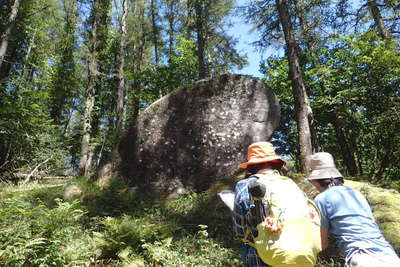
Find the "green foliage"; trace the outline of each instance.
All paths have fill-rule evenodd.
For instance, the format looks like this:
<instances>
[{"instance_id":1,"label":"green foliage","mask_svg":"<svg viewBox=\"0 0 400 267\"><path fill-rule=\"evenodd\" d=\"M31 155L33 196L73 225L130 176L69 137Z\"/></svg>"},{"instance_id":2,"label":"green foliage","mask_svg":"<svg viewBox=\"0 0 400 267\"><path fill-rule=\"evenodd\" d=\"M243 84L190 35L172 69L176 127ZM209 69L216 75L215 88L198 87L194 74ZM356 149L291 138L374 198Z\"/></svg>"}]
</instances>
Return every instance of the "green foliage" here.
<instances>
[{"instance_id":1,"label":"green foliage","mask_svg":"<svg viewBox=\"0 0 400 267\"><path fill-rule=\"evenodd\" d=\"M269 87L270 86L278 97L281 108L281 116L280 125L273 135L278 142L273 144L277 147L277 153L284 155L291 154L294 159L299 153L297 143L298 138L297 135L297 124L295 116L294 103L292 94L293 94L290 80L289 80L287 75L289 68L287 59L282 57L272 57L261 63L261 70L266 74L263 78ZM292 161L290 166L295 169L296 165L296 161Z\"/></svg>"},{"instance_id":2,"label":"green foliage","mask_svg":"<svg viewBox=\"0 0 400 267\"><path fill-rule=\"evenodd\" d=\"M53 73L54 47L52 40L53 36L48 34L57 25L60 18L57 8L59 7L57 1L29 1L22 1L17 20L15 32L6 55L7 60L1 67L0 108L0 177L5 180L9 179L10 173L19 171L29 173L36 166L48 158L53 158L38 171L50 172L57 174L62 173L65 166L65 151L61 145L58 132L51 122L51 117L48 110L50 97L48 89L51 85Z\"/></svg>"},{"instance_id":3,"label":"green foliage","mask_svg":"<svg viewBox=\"0 0 400 267\"><path fill-rule=\"evenodd\" d=\"M230 213L218 198L213 190L202 193L190 192L178 199L154 203L136 191L126 188L122 182L116 182L107 190L102 190L94 183L83 180L73 180L82 190L82 201L65 202L56 198L63 194L58 188L35 188L39 186L28 185L20 189L32 189L28 191L17 191L15 187L0 191L0 226L3 230L0 234L0 265L19 266L24 264L38 266L73 266L98 262L108 262L114 266L148 266L152 265L175 266L243 266L240 257L239 249L241 241L234 238ZM374 215L385 236L399 253L399 243L396 232L400 222L397 217L400 198L397 191L378 188L364 183L345 180L346 184L359 190L365 194L373 209ZM336 267L343 266L343 260L336 247L332 246L328 252L321 255L317 267ZM304 176L300 174L292 174L301 181ZM306 188L306 183L299 182Z\"/></svg>"},{"instance_id":4,"label":"green foliage","mask_svg":"<svg viewBox=\"0 0 400 267\"><path fill-rule=\"evenodd\" d=\"M197 234L187 236L174 242L173 238L169 238L150 244L145 244L144 247L146 250L146 256L149 258L150 262L163 264L167 266L242 266L241 260L237 251L222 246L219 243L207 238L207 230L199 230Z\"/></svg>"},{"instance_id":5,"label":"green foliage","mask_svg":"<svg viewBox=\"0 0 400 267\"><path fill-rule=\"evenodd\" d=\"M151 208L154 202L146 199L141 193L137 192L135 188L127 188L125 183L121 179L115 178L109 188L105 189L100 188L96 182L90 181L83 179L78 179L74 182L82 191L81 199L82 203L86 208L90 217L103 216L113 216L117 217L126 214L141 214ZM135 202L135 206L131 204Z\"/></svg>"},{"instance_id":6,"label":"green foliage","mask_svg":"<svg viewBox=\"0 0 400 267\"><path fill-rule=\"evenodd\" d=\"M119 217L108 217L101 220L100 225L100 231L95 233L96 246L101 249L100 257L118 257L126 266L134 262L140 266L140 262L150 264L161 264L167 266L240 266L239 254L231 247L233 242L226 246L232 238L232 233L228 233L231 227L223 227L223 225L230 225L229 214L210 210L211 200L208 194L200 194L190 193L184 197L167 203L161 206L157 205L149 206L145 201L137 205L133 215L123 215ZM220 221L222 215L227 221ZM227 229L222 232L220 226ZM206 214L203 209L211 211ZM141 259L138 264L137 258ZM219 217L215 215L219 212ZM225 239L226 243L221 240Z\"/></svg>"},{"instance_id":7,"label":"green foliage","mask_svg":"<svg viewBox=\"0 0 400 267\"><path fill-rule=\"evenodd\" d=\"M161 220L155 216L148 216L141 218L135 218L126 215L119 218L106 217L101 222L103 232L95 232L94 235L96 246L101 249L102 253L101 257L114 257L122 251L128 248L132 249L133 251L140 252L143 250L143 245L147 243L152 243L156 241L170 236L179 229L177 226L170 222L166 222Z\"/></svg>"},{"instance_id":8,"label":"green foliage","mask_svg":"<svg viewBox=\"0 0 400 267\"><path fill-rule=\"evenodd\" d=\"M367 32L361 35L347 38L335 38L326 43L325 47L321 48L319 57L322 62L321 66L316 66L308 61L302 65L315 119L315 125L322 149L333 154L339 166L345 174L351 173L349 159L351 154L356 164L354 175L360 175L369 181L380 182L387 180L398 180L399 169L396 164L400 159L398 152L399 136L398 131L400 119L399 115L399 77L400 55L397 42L393 40L381 41L374 32ZM275 57L267 60L262 66L267 84L274 90L279 97L282 108L282 117L280 129L275 135L278 142L282 143L281 152L290 152L295 159L297 154L297 133L291 94L292 89L287 79L288 64L285 58Z\"/></svg>"},{"instance_id":9,"label":"green foliage","mask_svg":"<svg viewBox=\"0 0 400 267\"><path fill-rule=\"evenodd\" d=\"M170 57L170 61L168 65L155 66L151 66L143 71L138 75L138 79L141 81L142 85L146 90L142 91L142 95L137 95L136 97L145 101L145 107L153 102L163 95L167 94L177 88L188 84L194 81L198 78L197 67L197 57L195 54L195 42L187 39L183 35L179 35L177 39L176 52Z\"/></svg>"},{"instance_id":10,"label":"green foliage","mask_svg":"<svg viewBox=\"0 0 400 267\"><path fill-rule=\"evenodd\" d=\"M359 160L359 174L365 173L370 181L385 178L392 179L396 177L398 170L392 163L398 161L398 155L395 153L398 135L396 130L400 121L396 114L399 104L393 99L398 99L400 54L395 41L380 41L375 33L368 32L354 39L346 38L335 41L335 46L327 53L324 76L322 76L329 92L317 91L315 105L316 114L324 115L323 110L332 110L339 119L341 119L346 129L347 142L356 142L354 152ZM327 147L333 147L330 143Z\"/></svg>"},{"instance_id":11,"label":"green foliage","mask_svg":"<svg viewBox=\"0 0 400 267\"><path fill-rule=\"evenodd\" d=\"M49 107L51 116L54 122L62 128L66 127L66 124L68 120L69 110L73 108L73 99L78 96L78 90L82 86L78 73L79 68L75 58L77 50L76 32L78 17L76 16L77 10L76 3L73 1L65 1L63 5L64 17L63 25L61 29L56 28L58 32L57 45L55 49L55 64L49 91L50 96Z\"/></svg>"},{"instance_id":12,"label":"green foliage","mask_svg":"<svg viewBox=\"0 0 400 267\"><path fill-rule=\"evenodd\" d=\"M42 204L34 204L27 201L16 198L13 198L2 201L0 208L0 223L2 230L0 234L0 264L7 266L24 266L28 265L39 266L58 266L65 265L81 258L86 258L90 256L91 247L89 242L90 238L87 232L82 228L80 224L85 213L77 207L78 202L67 203L60 200L56 200L57 205L53 208L49 208Z\"/></svg>"},{"instance_id":13,"label":"green foliage","mask_svg":"<svg viewBox=\"0 0 400 267\"><path fill-rule=\"evenodd\" d=\"M5 171L14 171L19 170L28 174L36 166L47 159L51 158L45 166L42 166L41 170L46 172L56 174L63 173L66 167L66 152L59 139L56 131L50 120L47 110L47 93L44 91L39 91L21 88L17 97L12 96L8 94L4 94L2 100L2 107L0 110L0 118L7 118L0 121L0 145L2 148L0 152L1 164L0 174Z\"/></svg>"}]
</instances>

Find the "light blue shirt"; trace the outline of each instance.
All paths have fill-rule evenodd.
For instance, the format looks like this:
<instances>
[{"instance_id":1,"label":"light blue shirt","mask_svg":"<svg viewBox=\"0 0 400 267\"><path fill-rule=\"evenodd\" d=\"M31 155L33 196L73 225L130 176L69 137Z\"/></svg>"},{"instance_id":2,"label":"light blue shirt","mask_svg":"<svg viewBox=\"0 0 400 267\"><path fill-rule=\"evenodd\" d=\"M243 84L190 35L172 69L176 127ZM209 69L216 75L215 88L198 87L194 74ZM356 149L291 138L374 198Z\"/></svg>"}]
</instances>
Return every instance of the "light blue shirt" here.
<instances>
[{"instance_id":1,"label":"light blue shirt","mask_svg":"<svg viewBox=\"0 0 400 267\"><path fill-rule=\"evenodd\" d=\"M356 251L362 250L368 253L376 253L383 256L392 256L396 255L390 244L386 241L381 232L373 217L370 206L364 196L359 192L346 186L334 186L321 193L315 198L315 202L321 212L321 229L327 229L336 239L340 249L346 258L347 263Z\"/></svg>"}]
</instances>

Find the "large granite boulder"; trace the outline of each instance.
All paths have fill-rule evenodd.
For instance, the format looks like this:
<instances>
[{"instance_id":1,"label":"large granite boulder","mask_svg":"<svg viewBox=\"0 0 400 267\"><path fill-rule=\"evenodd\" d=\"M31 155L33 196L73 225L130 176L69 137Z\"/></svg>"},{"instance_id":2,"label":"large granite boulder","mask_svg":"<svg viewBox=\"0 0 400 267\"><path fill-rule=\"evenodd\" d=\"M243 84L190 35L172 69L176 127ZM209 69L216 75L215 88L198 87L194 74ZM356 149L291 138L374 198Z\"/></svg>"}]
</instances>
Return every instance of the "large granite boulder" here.
<instances>
[{"instance_id":1,"label":"large granite boulder","mask_svg":"<svg viewBox=\"0 0 400 267\"><path fill-rule=\"evenodd\" d=\"M258 79L242 75L230 75L226 74L212 79L202 80L183 88L178 89L154 103L141 113L121 144L122 161L119 167L122 175L128 179L131 183L140 187L144 186L156 192L171 194L178 194L184 192L188 188L200 191L207 189L216 179L234 174L238 169L238 165L245 160L247 147L251 142L269 140L274 130L278 126L280 115L280 109L276 96L265 84Z\"/></svg>"}]
</instances>

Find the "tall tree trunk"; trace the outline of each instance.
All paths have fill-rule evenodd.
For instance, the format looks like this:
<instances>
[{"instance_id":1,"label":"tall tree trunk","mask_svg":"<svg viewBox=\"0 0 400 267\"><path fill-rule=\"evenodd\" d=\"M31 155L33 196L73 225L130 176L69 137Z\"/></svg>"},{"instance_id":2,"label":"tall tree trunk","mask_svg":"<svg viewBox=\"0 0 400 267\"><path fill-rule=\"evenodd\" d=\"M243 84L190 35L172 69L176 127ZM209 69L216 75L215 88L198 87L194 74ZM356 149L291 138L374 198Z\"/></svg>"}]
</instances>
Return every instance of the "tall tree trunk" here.
<instances>
[{"instance_id":1,"label":"tall tree trunk","mask_svg":"<svg viewBox=\"0 0 400 267\"><path fill-rule=\"evenodd\" d=\"M345 134L343 130L343 123L338 119L336 113L338 112L334 110L334 111L329 114L333 125L335 130L335 133L338 144L340 147L341 153L348 171L351 176L357 175L358 171L355 156L354 157L355 152L351 148L351 146L348 142ZM301 33L307 47L307 49L310 54L311 61L314 68L320 69L320 63L317 54L316 49L315 42L317 38L313 34L307 22L304 12L305 9L302 4L302 0L296 0L296 7L299 18L300 25L301 29ZM314 126L312 124L311 126L313 149L314 152L321 150L315 130ZM323 79L323 77L319 77L319 82L321 89L323 93L327 93L328 91Z\"/></svg>"},{"instance_id":2,"label":"tall tree trunk","mask_svg":"<svg viewBox=\"0 0 400 267\"><path fill-rule=\"evenodd\" d=\"M128 0L122 0L122 10L120 34L119 56L118 79L117 99L116 108L116 127L117 135L121 134L124 129L126 113L126 93L125 76L124 72L125 68L126 39L127 31L127 22L128 4Z\"/></svg>"},{"instance_id":3,"label":"tall tree trunk","mask_svg":"<svg viewBox=\"0 0 400 267\"><path fill-rule=\"evenodd\" d=\"M7 82L11 72L13 64L12 63L5 60L3 60L3 64L0 67L0 90L5 90L5 86L4 86ZM7 58L14 59L18 56L18 50L16 45L13 41L8 48L9 56L7 56Z\"/></svg>"},{"instance_id":4,"label":"tall tree trunk","mask_svg":"<svg viewBox=\"0 0 400 267\"><path fill-rule=\"evenodd\" d=\"M205 17L203 5L203 1L199 0L195 0L195 13L196 23L197 45L198 67L198 71L199 79L204 79L207 75L206 71L205 56L205 38L204 34L205 34L204 26Z\"/></svg>"},{"instance_id":5,"label":"tall tree trunk","mask_svg":"<svg viewBox=\"0 0 400 267\"><path fill-rule=\"evenodd\" d=\"M9 18L5 27L5 30L1 37L0 50L0 66L2 66L4 58L6 54L10 35L15 25L17 15L19 10L20 4L21 4L23 0L15 0L13 5L11 8L11 10Z\"/></svg>"},{"instance_id":6,"label":"tall tree trunk","mask_svg":"<svg viewBox=\"0 0 400 267\"><path fill-rule=\"evenodd\" d=\"M168 40L169 58L169 63L171 63L171 58L173 54L174 41L175 37L174 20L175 22L174 5L174 1L172 1L168 3L168 11L167 15L168 25L168 32L167 30L168 36Z\"/></svg>"},{"instance_id":7,"label":"tall tree trunk","mask_svg":"<svg viewBox=\"0 0 400 267\"><path fill-rule=\"evenodd\" d=\"M133 49L134 63L133 69L135 73L141 73L143 66L145 49L146 45L146 40L149 38L146 38L146 29L145 31L146 26L144 22L145 18L144 10L141 10L140 14L138 14L139 20L142 21L140 28L138 30L141 35L138 39L138 43L135 44ZM135 78L132 84L131 90L133 91L135 95L140 96L142 88L141 87L141 83L139 79ZM139 113L141 100L137 96L133 101L133 110L132 114L133 118L137 117Z\"/></svg>"},{"instance_id":8,"label":"tall tree trunk","mask_svg":"<svg viewBox=\"0 0 400 267\"><path fill-rule=\"evenodd\" d=\"M96 88L96 83L99 78L98 61L96 52L97 34L98 27L97 23L96 14L98 12L96 9L96 0L93 3L93 11L92 26L89 39L88 66L88 81L85 93L84 109L83 120L83 134L81 144L81 154L78 172L78 175L87 175L91 169L92 163L92 150L90 142L91 141L92 121L92 113L95 102Z\"/></svg>"},{"instance_id":9,"label":"tall tree trunk","mask_svg":"<svg viewBox=\"0 0 400 267\"><path fill-rule=\"evenodd\" d=\"M383 22L381 14L376 2L376 0L367 0L367 3L371 14L374 20L376 26L378 30L378 32L382 39L387 39L389 36L390 35Z\"/></svg>"},{"instance_id":10,"label":"tall tree trunk","mask_svg":"<svg viewBox=\"0 0 400 267\"><path fill-rule=\"evenodd\" d=\"M302 0L296 0L296 6L299 18L300 25L301 29L301 33L305 41L307 47L310 54L313 66L319 68L320 64L318 58L316 54L315 42L315 38L312 34L310 29L307 23L306 17L304 13L304 8L302 4ZM315 122L314 117L312 112L310 112L309 117L310 129L311 133L312 151L313 153L321 151L321 148L318 135L315 128ZM325 87L322 81L320 81L323 91Z\"/></svg>"},{"instance_id":11,"label":"tall tree trunk","mask_svg":"<svg viewBox=\"0 0 400 267\"><path fill-rule=\"evenodd\" d=\"M300 166L303 173L309 173L309 157L312 153L312 148L310 124L310 117L312 116L312 112L304 83L299 61L297 50L297 46L292 28L287 4L285 0L276 0L276 4L278 11L281 25L284 32L287 51L287 55L289 63L289 77L291 81L293 90L293 94L295 102L296 118L297 116L300 154Z\"/></svg>"},{"instance_id":12,"label":"tall tree trunk","mask_svg":"<svg viewBox=\"0 0 400 267\"><path fill-rule=\"evenodd\" d=\"M116 139L111 154L111 159L99 169L97 182L101 188L110 186L111 182L114 177L118 176L118 172L121 166L122 158L120 151L122 136L125 132L126 128L125 126L126 112L126 86L124 73L125 65L126 42L127 26L128 0L123 0L123 10L121 18L121 34L119 50L118 88L117 95L116 114L117 112L116 125ZM138 34L142 34L137 39L139 43L133 43L133 48L130 50L133 54L133 65L132 67L133 73L139 73L142 69L142 62L145 43L147 39L144 33L144 22L136 30ZM134 98L130 104L133 109L133 117L136 117L139 112L140 99ZM135 95L140 95L140 81L135 77L133 81L131 90L133 91ZM139 21L144 21L144 9L139 15Z\"/></svg>"},{"instance_id":13,"label":"tall tree trunk","mask_svg":"<svg viewBox=\"0 0 400 267\"><path fill-rule=\"evenodd\" d=\"M91 158L92 160L90 140L91 136L91 118L95 100L95 83L96 75L92 71L96 66L94 55L91 55L89 59L89 71L88 84L86 90L85 100L84 104L85 104L83 120L83 134L81 144L81 154L79 166L78 175L87 175L91 167Z\"/></svg>"},{"instance_id":14,"label":"tall tree trunk","mask_svg":"<svg viewBox=\"0 0 400 267\"><path fill-rule=\"evenodd\" d=\"M109 13L111 1L109 0L93 0L92 5L91 16L89 21L91 26L90 31L88 45L88 81L85 94L85 104L84 113L83 132L81 148L81 155L78 173L80 175L87 175L92 169L92 160L94 157L94 150L91 145L91 137L97 131L99 126L92 113L96 98L103 86L104 80L101 75L107 70L104 64L99 64L99 61L103 62L106 58L105 54L107 46L106 45L108 37ZM96 119L100 119L97 115Z\"/></svg>"},{"instance_id":15,"label":"tall tree trunk","mask_svg":"<svg viewBox=\"0 0 400 267\"><path fill-rule=\"evenodd\" d=\"M88 159L91 159L90 152L91 152L90 141L90 122L88 117L93 107L94 103L94 97L92 98L88 98L87 96L85 103L84 117L84 121L83 125L84 133L82 137L81 146L81 154L78 172L78 176L87 175L91 165L91 161Z\"/></svg>"},{"instance_id":16,"label":"tall tree trunk","mask_svg":"<svg viewBox=\"0 0 400 267\"><path fill-rule=\"evenodd\" d=\"M348 139L343 131L344 127L343 123L339 117L338 119L336 112L332 112L330 115L332 123L334 127L336 138L337 141L341 151L342 157L343 155L344 162L348 171L350 176L356 176L358 172L357 167L356 161L354 156L354 152L351 148L351 143L350 145L349 137Z\"/></svg>"},{"instance_id":17,"label":"tall tree trunk","mask_svg":"<svg viewBox=\"0 0 400 267\"><path fill-rule=\"evenodd\" d=\"M373 171L371 175L369 175L370 182L383 180L385 171L389 168L390 168L393 163L396 165L395 160L394 162L392 156L393 158L394 150L393 152L394 147L391 141L392 140L385 139L389 141L383 142L379 138L376 143L377 154L376 167L374 171Z\"/></svg>"},{"instance_id":18,"label":"tall tree trunk","mask_svg":"<svg viewBox=\"0 0 400 267\"><path fill-rule=\"evenodd\" d=\"M27 81L32 71L32 70L28 64L28 61L30 57L32 50L35 44L35 40L37 32L37 28L35 28L33 35L30 41L29 40L29 44L25 57L24 56L23 71L23 76Z\"/></svg>"},{"instance_id":19,"label":"tall tree trunk","mask_svg":"<svg viewBox=\"0 0 400 267\"><path fill-rule=\"evenodd\" d=\"M150 6L151 12L152 30L152 35L154 50L155 59L155 63L158 67L159 63L158 46L158 30L156 20L156 10L155 1L157 0L151 0L150 5L151 3L151 8Z\"/></svg>"}]
</instances>

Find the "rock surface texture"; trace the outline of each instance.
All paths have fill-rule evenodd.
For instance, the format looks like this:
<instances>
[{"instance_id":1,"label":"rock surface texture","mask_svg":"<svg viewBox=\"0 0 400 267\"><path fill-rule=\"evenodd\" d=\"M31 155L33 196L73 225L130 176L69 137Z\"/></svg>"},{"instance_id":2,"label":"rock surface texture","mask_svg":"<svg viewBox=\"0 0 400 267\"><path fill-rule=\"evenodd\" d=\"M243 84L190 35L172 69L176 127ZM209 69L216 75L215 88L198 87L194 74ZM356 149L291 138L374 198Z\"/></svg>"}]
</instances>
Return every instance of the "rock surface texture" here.
<instances>
[{"instance_id":1,"label":"rock surface texture","mask_svg":"<svg viewBox=\"0 0 400 267\"><path fill-rule=\"evenodd\" d=\"M164 194L179 194L189 188L199 191L207 189L211 183L220 178L234 174L238 169L238 165L245 160L247 146L252 142L269 140L274 130L278 126L280 115L280 108L276 97L272 91L259 80L248 76L226 74L212 79L202 80L183 88L178 89L154 103L141 113L138 118L121 144L121 150L122 160L120 168L121 174L133 184Z\"/></svg>"}]
</instances>

